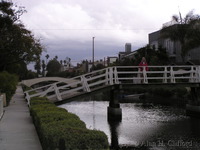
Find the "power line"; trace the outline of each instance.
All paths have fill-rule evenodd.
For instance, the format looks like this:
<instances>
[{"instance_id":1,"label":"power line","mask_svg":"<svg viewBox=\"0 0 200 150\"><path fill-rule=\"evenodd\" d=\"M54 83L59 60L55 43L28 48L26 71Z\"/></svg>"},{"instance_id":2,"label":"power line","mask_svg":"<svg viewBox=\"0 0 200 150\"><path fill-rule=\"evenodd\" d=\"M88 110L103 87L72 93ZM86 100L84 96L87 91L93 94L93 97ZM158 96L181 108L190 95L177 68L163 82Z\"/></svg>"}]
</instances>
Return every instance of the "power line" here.
<instances>
[{"instance_id":1,"label":"power line","mask_svg":"<svg viewBox=\"0 0 200 150\"><path fill-rule=\"evenodd\" d=\"M79 28L75 29L31 29L34 30L57 30L64 31L62 30L67 30L71 31L69 30L73 31L77 30L81 31L85 31L89 30L94 31L94 30L101 31L105 31L103 30L108 31L118 31L123 30L121 31L132 30L136 30L134 31L141 30L152 30L157 28L150 28L138 29L134 28L136 29L80 29L82 28L78 29Z\"/></svg>"}]
</instances>

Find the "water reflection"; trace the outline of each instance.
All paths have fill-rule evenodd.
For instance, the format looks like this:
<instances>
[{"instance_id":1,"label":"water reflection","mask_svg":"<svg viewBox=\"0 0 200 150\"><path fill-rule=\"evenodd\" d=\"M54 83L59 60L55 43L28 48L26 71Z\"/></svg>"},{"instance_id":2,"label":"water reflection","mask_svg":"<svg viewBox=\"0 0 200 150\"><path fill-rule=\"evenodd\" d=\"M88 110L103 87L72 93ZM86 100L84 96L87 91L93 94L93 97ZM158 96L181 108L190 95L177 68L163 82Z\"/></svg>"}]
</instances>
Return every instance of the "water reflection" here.
<instances>
[{"instance_id":1,"label":"water reflection","mask_svg":"<svg viewBox=\"0 0 200 150\"><path fill-rule=\"evenodd\" d=\"M119 147L119 143L118 138L119 140L118 133L119 135L118 128L120 126L120 122L110 121L108 121L110 129L111 141L111 149L118 149Z\"/></svg>"},{"instance_id":2,"label":"water reflection","mask_svg":"<svg viewBox=\"0 0 200 150\"><path fill-rule=\"evenodd\" d=\"M167 150L170 149L175 150L180 149L190 149L195 150L199 149L200 145L200 120L192 118L185 116L185 110L183 109L163 106L146 105L129 103L121 104L122 112L122 122L107 122L107 107L109 103L105 101L98 101L94 102L92 101L82 102L78 102L73 102L62 105L61 107L65 108L69 111L78 115L86 124L87 128L101 130L105 132L108 136L111 147L115 149L121 148L126 149L126 148L149 149Z\"/></svg>"},{"instance_id":3,"label":"water reflection","mask_svg":"<svg viewBox=\"0 0 200 150\"><path fill-rule=\"evenodd\" d=\"M189 122L190 126L190 127L192 130L192 135L193 135L197 138L199 138L200 136L200 119L194 118L190 118L190 124Z\"/></svg>"}]
</instances>

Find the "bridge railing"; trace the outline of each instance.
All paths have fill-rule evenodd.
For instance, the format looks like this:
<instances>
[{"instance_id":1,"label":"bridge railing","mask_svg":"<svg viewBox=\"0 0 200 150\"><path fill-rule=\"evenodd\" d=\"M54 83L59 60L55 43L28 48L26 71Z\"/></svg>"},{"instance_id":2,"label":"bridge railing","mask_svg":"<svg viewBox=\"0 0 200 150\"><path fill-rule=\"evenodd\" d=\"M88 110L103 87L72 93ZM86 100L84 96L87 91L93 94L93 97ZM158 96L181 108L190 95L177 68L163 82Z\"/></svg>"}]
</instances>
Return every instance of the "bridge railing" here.
<instances>
[{"instance_id":1,"label":"bridge railing","mask_svg":"<svg viewBox=\"0 0 200 150\"><path fill-rule=\"evenodd\" d=\"M116 69L117 75L115 75L119 78L115 79L117 81L116 84L119 83L129 83L133 84L150 83L186 83L190 82L191 83L196 82L200 82L200 70L199 66L148 66L148 70L145 69L145 67L131 66L117 66Z\"/></svg>"},{"instance_id":2,"label":"bridge railing","mask_svg":"<svg viewBox=\"0 0 200 150\"><path fill-rule=\"evenodd\" d=\"M29 102L32 97L41 96L46 96L50 99L57 98L58 100L62 100L63 98L63 94L64 96L66 95L71 96L81 92L89 92L101 86L110 84L110 82L114 83L110 79L113 74L108 72L111 72L112 68L107 68L105 69L104 69L96 71L79 76L69 79L68 79L41 87L26 91L25 93L26 95L26 99L28 100L28 104L30 104L30 102ZM63 85L64 82L65 84L67 80L68 80L68 84L66 84Z\"/></svg>"},{"instance_id":3,"label":"bridge railing","mask_svg":"<svg viewBox=\"0 0 200 150\"><path fill-rule=\"evenodd\" d=\"M145 67L142 68L138 66L114 66L116 67L111 67L89 73L59 82L33 89L25 92L29 104L30 97L42 96L46 96L51 99L56 98L57 100L61 100L74 95L85 92L90 92L96 89L101 88L108 85L121 84L141 84L160 83L164 84L171 83L191 83L200 82L200 66L148 66L148 70L145 69ZM67 82L69 84L62 84Z\"/></svg>"}]
</instances>

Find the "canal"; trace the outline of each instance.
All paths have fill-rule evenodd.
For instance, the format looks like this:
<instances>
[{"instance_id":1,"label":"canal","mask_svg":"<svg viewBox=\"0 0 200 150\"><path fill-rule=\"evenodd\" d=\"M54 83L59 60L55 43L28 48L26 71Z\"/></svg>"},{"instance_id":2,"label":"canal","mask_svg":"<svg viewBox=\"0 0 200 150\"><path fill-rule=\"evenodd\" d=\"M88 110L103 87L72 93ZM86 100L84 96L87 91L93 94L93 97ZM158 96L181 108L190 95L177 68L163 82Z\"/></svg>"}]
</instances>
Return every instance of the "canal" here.
<instances>
[{"instance_id":1,"label":"canal","mask_svg":"<svg viewBox=\"0 0 200 150\"><path fill-rule=\"evenodd\" d=\"M185 109L168 106L165 106L149 104L144 105L140 103L123 103L119 105L122 109L122 122L107 122L107 106L109 106L109 102L105 101L74 101L60 106L60 107L64 108L80 117L80 119L86 123L87 128L92 129L100 130L106 133L108 137L110 145L115 149L119 147L123 149L130 149L128 148L136 149L159 150L169 150L167 149L176 150L188 149L193 150L199 150L200 146L200 119L192 118L185 116Z\"/></svg>"}]
</instances>

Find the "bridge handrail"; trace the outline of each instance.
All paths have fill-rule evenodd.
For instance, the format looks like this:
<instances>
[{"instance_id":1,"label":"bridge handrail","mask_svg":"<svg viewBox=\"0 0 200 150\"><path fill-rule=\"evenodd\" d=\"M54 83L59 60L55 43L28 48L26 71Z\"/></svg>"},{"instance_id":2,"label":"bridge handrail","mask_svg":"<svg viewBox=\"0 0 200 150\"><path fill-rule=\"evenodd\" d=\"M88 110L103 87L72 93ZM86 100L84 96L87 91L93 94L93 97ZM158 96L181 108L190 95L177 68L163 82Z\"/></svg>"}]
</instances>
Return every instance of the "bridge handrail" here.
<instances>
[{"instance_id":1,"label":"bridge handrail","mask_svg":"<svg viewBox=\"0 0 200 150\"><path fill-rule=\"evenodd\" d=\"M49 93L55 91L61 90L65 88L68 88L72 86L77 86L78 84L82 84L83 87L78 87L72 90L73 91L78 91L82 89L87 90L85 91L90 91L89 86L84 84L82 80L83 77L87 82L88 82L92 80L100 78L104 76L107 76L105 75L101 75L97 76L94 74L102 73L106 74L105 73L107 69L100 69L102 70L93 71L93 72L82 75L68 79L51 84L44 86L36 88L31 90L25 91L26 97L27 101L28 99L28 104L31 97L40 96L46 96L48 92ZM47 88L46 93L45 91L30 95L29 93L35 91L45 89L43 88ZM62 86L57 86L61 83L65 82L68 81L73 81L72 83ZM62 94L67 93L65 92L61 92ZM84 87L87 86L88 88Z\"/></svg>"},{"instance_id":2,"label":"bridge handrail","mask_svg":"<svg viewBox=\"0 0 200 150\"><path fill-rule=\"evenodd\" d=\"M160 82L164 84L167 83L175 83L186 82L195 83L200 82L200 66L148 66L149 70L147 72L144 66L142 72L140 68L140 66L113 66L115 67L110 67L95 71L82 75L72 78L68 79L44 86L31 90L24 92L27 94L27 98L29 99L37 95L38 96L47 96L51 97L56 94L57 100L61 100L63 95L66 94L72 94L73 92L77 93L84 92L89 92L101 86L119 84L125 83L138 84L147 84L150 82ZM45 91L38 92L37 94L30 95L29 92L34 91L43 90L41 89L45 89ZM66 84L66 81L70 81L69 84L65 85L59 85L60 83L65 82ZM53 92L53 95L49 95L49 94Z\"/></svg>"}]
</instances>

